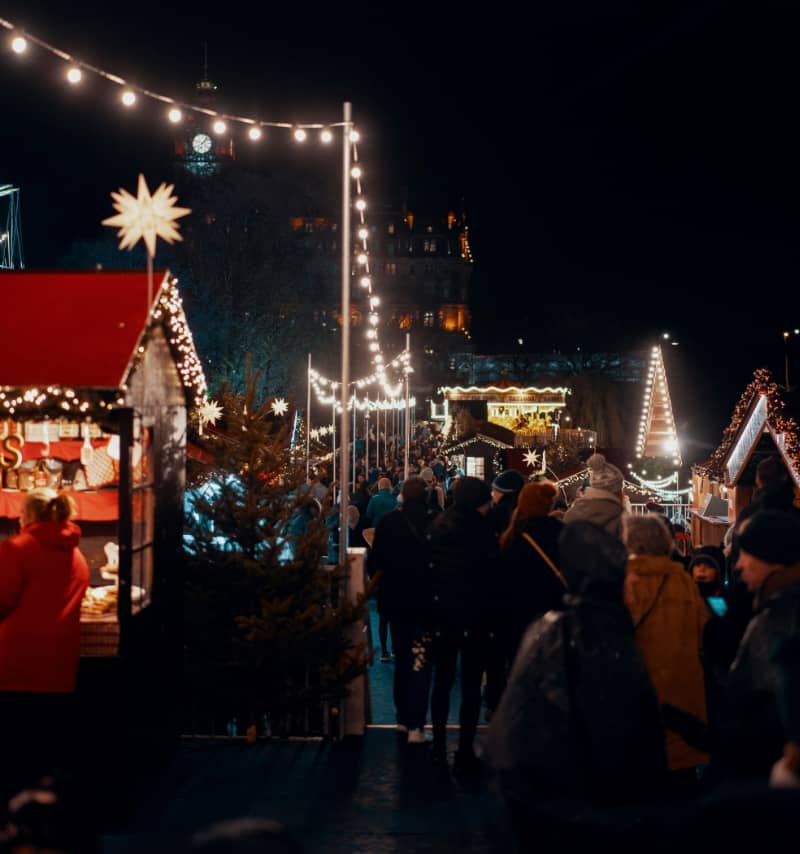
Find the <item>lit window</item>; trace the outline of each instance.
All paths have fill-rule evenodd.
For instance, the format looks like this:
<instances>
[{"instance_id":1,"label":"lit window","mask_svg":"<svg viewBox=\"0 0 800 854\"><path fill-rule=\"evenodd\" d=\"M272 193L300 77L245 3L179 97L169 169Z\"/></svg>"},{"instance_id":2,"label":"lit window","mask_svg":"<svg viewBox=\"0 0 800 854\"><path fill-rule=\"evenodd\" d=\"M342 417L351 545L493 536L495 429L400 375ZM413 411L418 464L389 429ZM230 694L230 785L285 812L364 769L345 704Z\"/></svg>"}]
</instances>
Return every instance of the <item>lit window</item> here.
<instances>
[{"instance_id":1,"label":"lit window","mask_svg":"<svg viewBox=\"0 0 800 854\"><path fill-rule=\"evenodd\" d=\"M393 224L389 224L387 229L387 233L390 235L394 235L395 233L395 225Z\"/></svg>"},{"instance_id":2,"label":"lit window","mask_svg":"<svg viewBox=\"0 0 800 854\"><path fill-rule=\"evenodd\" d=\"M392 276L396 276L397 272L397 267L396 263L392 262L387 262L385 265L385 274Z\"/></svg>"},{"instance_id":3,"label":"lit window","mask_svg":"<svg viewBox=\"0 0 800 854\"><path fill-rule=\"evenodd\" d=\"M437 242L435 239L431 239L428 243L429 243L428 251L431 253L436 253L437 249Z\"/></svg>"},{"instance_id":4,"label":"lit window","mask_svg":"<svg viewBox=\"0 0 800 854\"><path fill-rule=\"evenodd\" d=\"M426 229L428 233L432 233L433 232L433 228L430 224Z\"/></svg>"},{"instance_id":5,"label":"lit window","mask_svg":"<svg viewBox=\"0 0 800 854\"><path fill-rule=\"evenodd\" d=\"M484 478L485 465L485 461L483 457L466 457L466 475L469 477L476 477L482 479Z\"/></svg>"},{"instance_id":6,"label":"lit window","mask_svg":"<svg viewBox=\"0 0 800 854\"><path fill-rule=\"evenodd\" d=\"M431 311L426 311L424 314L424 320L423 322L425 327L433 328L434 322L434 313Z\"/></svg>"}]
</instances>

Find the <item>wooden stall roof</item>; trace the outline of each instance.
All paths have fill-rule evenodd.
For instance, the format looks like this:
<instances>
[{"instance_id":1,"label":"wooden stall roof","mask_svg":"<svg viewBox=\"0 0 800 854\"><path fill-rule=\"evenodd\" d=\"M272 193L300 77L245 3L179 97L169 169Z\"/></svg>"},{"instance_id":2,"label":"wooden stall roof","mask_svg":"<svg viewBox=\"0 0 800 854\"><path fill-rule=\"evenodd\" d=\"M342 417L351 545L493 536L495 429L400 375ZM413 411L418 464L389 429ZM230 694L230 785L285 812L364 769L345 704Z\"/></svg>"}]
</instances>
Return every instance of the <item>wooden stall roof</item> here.
<instances>
[{"instance_id":1,"label":"wooden stall roof","mask_svg":"<svg viewBox=\"0 0 800 854\"><path fill-rule=\"evenodd\" d=\"M797 403L774 380L768 370L759 368L739 400L729 424L718 447L706 461L694 467L695 475L721 481L734 485L739 479L764 434L768 433L774 444L775 450L783 459L794 482L800 486L800 429L792 413Z\"/></svg>"},{"instance_id":2,"label":"wooden stall roof","mask_svg":"<svg viewBox=\"0 0 800 854\"><path fill-rule=\"evenodd\" d=\"M3 296L3 309L0 313L0 386L21 387L43 385L104 388L119 388L123 382L134 351L146 327L150 308L147 303L147 275L142 272L10 272L0 274L0 286ZM154 298L165 276L164 272L154 274Z\"/></svg>"}]
</instances>

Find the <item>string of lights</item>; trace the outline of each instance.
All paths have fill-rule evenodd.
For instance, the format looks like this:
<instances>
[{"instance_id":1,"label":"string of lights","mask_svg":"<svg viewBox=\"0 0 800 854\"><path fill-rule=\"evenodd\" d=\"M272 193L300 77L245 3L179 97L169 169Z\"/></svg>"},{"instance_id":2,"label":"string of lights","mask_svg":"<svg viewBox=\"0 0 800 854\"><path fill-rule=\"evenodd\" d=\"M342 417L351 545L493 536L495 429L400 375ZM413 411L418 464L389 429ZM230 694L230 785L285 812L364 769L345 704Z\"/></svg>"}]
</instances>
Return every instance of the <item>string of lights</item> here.
<instances>
[{"instance_id":1,"label":"string of lights","mask_svg":"<svg viewBox=\"0 0 800 854\"><path fill-rule=\"evenodd\" d=\"M120 104L127 109L133 109L141 97L166 105L166 117L170 124L179 125L188 115L197 114L208 117L213 133L218 136L228 133L231 125L243 125L247 130L247 137L256 143L264 137L263 128L277 128L291 131L295 142L302 143L308 139L309 131L319 131L319 141L326 145L334 140L333 128L342 127L344 122L291 122L238 115L183 101L160 92L140 86L113 72L83 60L0 17L0 26L10 32L10 49L20 57L27 53L32 45L65 62L64 79L69 86L80 85L85 75L92 74L120 88ZM357 389L378 383L382 385L388 397L399 395L402 383L398 381L392 386L387 377L387 364L382 353L379 334L380 317L378 311L380 299L375 291L368 246L369 234L366 219L367 204L363 187L364 172L358 153L359 132L353 128L350 135L352 146L352 161L351 176L355 183L356 192L354 206L358 214L357 243L355 256L358 284L364 291L369 308L367 337L373 373L352 383ZM411 372L410 356L405 353L388 364L394 368L402 368L404 376ZM328 380L325 384L335 389L336 385ZM317 374L318 381L322 383L326 379Z\"/></svg>"}]
</instances>

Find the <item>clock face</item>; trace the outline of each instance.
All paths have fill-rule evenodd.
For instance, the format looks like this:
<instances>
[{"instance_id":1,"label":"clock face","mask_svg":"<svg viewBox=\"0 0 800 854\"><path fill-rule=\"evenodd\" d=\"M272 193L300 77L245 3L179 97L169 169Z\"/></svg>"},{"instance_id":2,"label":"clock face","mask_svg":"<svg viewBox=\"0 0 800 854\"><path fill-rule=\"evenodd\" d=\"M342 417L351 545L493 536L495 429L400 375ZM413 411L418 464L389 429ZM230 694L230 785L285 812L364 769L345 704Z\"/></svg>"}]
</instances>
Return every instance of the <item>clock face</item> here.
<instances>
[{"instance_id":1,"label":"clock face","mask_svg":"<svg viewBox=\"0 0 800 854\"><path fill-rule=\"evenodd\" d=\"M191 144L194 151L199 154L206 154L212 149L212 139L207 134L199 133L192 138Z\"/></svg>"}]
</instances>

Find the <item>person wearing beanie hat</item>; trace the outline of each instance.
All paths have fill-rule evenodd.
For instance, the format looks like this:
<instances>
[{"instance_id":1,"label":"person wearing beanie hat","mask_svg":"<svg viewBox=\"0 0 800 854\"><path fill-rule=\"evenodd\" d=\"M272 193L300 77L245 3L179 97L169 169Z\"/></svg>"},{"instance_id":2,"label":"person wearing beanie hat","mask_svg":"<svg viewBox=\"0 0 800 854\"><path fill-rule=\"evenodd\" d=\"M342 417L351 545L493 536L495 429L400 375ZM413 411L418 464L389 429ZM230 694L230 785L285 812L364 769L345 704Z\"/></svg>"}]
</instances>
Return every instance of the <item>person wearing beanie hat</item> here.
<instances>
[{"instance_id":1,"label":"person wearing beanie hat","mask_svg":"<svg viewBox=\"0 0 800 854\"><path fill-rule=\"evenodd\" d=\"M700 593L706 601L710 597L719 597L722 590L722 571L720 563L711 553L699 553L692 557L688 566L688 570L697 586Z\"/></svg>"},{"instance_id":2,"label":"person wearing beanie hat","mask_svg":"<svg viewBox=\"0 0 800 854\"><path fill-rule=\"evenodd\" d=\"M602 527L611 534L621 538L622 533L623 507L622 495L624 480L622 472L615 466L607 462L603 454L595 453L586 461L589 472L589 484L565 514L563 520L566 525L576 521L587 521Z\"/></svg>"},{"instance_id":3,"label":"person wearing beanie hat","mask_svg":"<svg viewBox=\"0 0 800 854\"><path fill-rule=\"evenodd\" d=\"M490 523L497 537L508 527L513 512L516 506L519 494L526 482L522 474L515 470L509 469L499 473L494 479L491 485L491 493L492 505L489 515Z\"/></svg>"},{"instance_id":4,"label":"person wearing beanie hat","mask_svg":"<svg viewBox=\"0 0 800 854\"><path fill-rule=\"evenodd\" d=\"M755 603L756 612L750 621L730 670L719 760L723 768L732 775L766 780L774 763L780 759L788 734L784 732L780 716L779 691L782 676L772 653L787 640L800 634L800 519L795 512L761 511L749 517L739 533L740 550L737 567L748 590L756 594Z\"/></svg>"},{"instance_id":5,"label":"person wearing beanie hat","mask_svg":"<svg viewBox=\"0 0 800 854\"><path fill-rule=\"evenodd\" d=\"M434 679L431 708L434 735L433 762L444 765L447 761L446 727L449 714L450 694L455 680L457 660L461 657L461 697L459 747L455 757L455 770L461 774L478 770L480 763L474 752L473 742L480 712L482 675L486 666L488 631L486 624L485 592L488 574L493 563L496 540L486 516L491 498L489 485L476 477L463 477L457 482L453 491L453 505L435 519L430 530L431 541L432 613Z\"/></svg>"}]
</instances>

